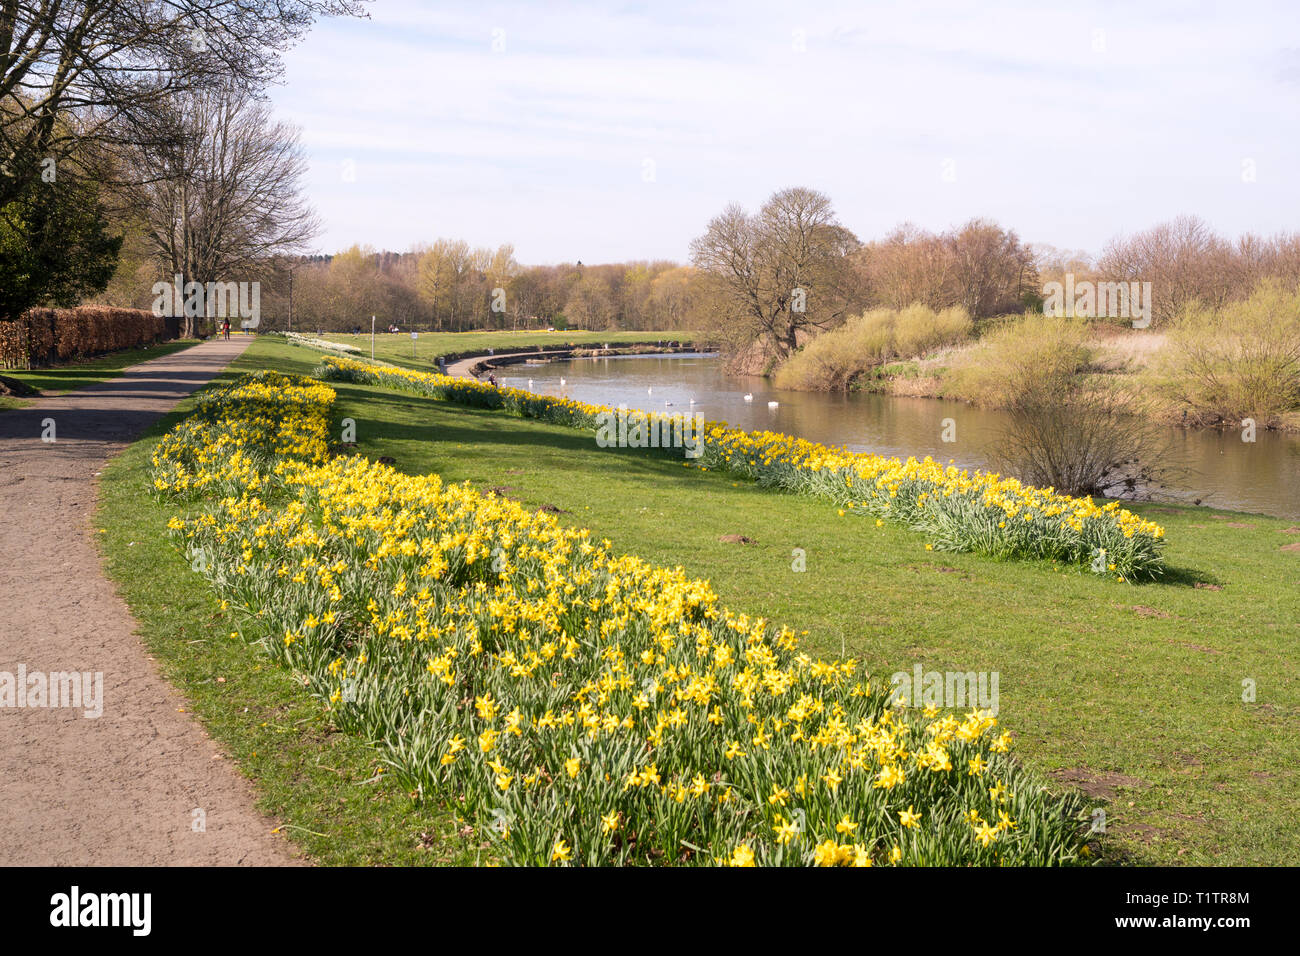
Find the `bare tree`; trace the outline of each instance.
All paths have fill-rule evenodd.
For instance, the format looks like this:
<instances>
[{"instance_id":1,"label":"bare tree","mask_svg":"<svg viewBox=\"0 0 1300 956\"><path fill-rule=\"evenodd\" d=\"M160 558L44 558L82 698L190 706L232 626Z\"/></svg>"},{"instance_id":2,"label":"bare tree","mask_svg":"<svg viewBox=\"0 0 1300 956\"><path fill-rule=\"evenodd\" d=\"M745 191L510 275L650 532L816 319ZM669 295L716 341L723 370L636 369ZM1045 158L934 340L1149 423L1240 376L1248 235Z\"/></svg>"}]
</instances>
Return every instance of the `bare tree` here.
<instances>
[{"instance_id":1,"label":"bare tree","mask_svg":"<svg viewBox=\"0 0 1300 956\"><path fill-rule=\"evenodd\" d=\"M1128 237L1116 239L1109 243L1098 263L1098 272L1109 281L1150 281L1153 325L1164 325L1184 309L1197 301L1214 309L1241 292L1240 278L1233 275L1235 265L1232 247L1212 231L1205 221L1196 216L1182 216Z\"/></svg>"},{"instance_id":2,"label":"bare tree","mask_svg":"<svg viewBox=\"0 0 1300 956\"><path fill-rule=\"evenodd\" d=\"M86 142L115 143L124 135L121 121L154 109L173 96L217 83L237 83L246 90L258 91L281 74L280 53L294 44L320 15L362 15L362 0L0 0L0 207L13 200L36 175L43 160L61 161Z\"/></svg>"},{"instance_id":3,"label":"bare tree","mask_svg":"<svg viewBox=\"0 0 1300 956\"><path fill-rule=\"evenodd\" d=\"M1035 291L1037 273L1030 250L1022 244L1014 231L1003 229L988 219L973 219L946 237L953 261L953 278L956 288L957 304L962 305L972 317L977 319L1017 310L1022 307L1025 294Z\"/></svg>"},{"instance_id":4,"label":"bare tree","mask_svg":"<svg viewBox=\"0 0 1300 956\"><path fill-rule=\"evenodd\" d=\"M301 188L307 165L296 128L273 119L268 105L232 86L183 94L155 109L147 138L153 147L135 149L131 155L137 181L125 191L132 206L147 224L146 233L161 265L187 283L228 282L253 271L274 258L302 250L318 229L318 221L302 197ZM187 334L195 331L187 316Z\"/></svg>"},{"instance_id":5,"label":"bare tree","mask_svg":"<svg viewBox=\"0 0 1300 956\"><path fill-rule=\"evenodd\" d=\"M1027 294L1035 291L1037 272L1032 251L1022 244L1014 231L1005 230L990 220L975 219L940 236L904 223L882 241L869 243L854 257L868 297L873 304L899 309L918 303L936 311L961 305L975 319L1022 309Z\"/></svg>"},{"instance_id":6,"label":"bare tree","mask_svg":"<svg viewBox=\"0 0 1300 956\"><path fill-rule=\"evenodd\" d=\"M697 274L689 267L682 266L668 269L652 279L648 302L648 328L661 329L684 329L694 314L694 299L697 294L696 284Z\"/></svg>"},{"instance_id":7,"label":"bare tree","mask_svg":"<svg viewBox=\"0 0 1300 956\"><path fill-rule=\"evenodd\" d=\"M798 347L800 333L813 328L829 328L843 320L856 301L856 288L847 257L859 244L854 234L839 224L828 197L808 188L792 188L776 192L753 217L734 203L709 223L706 233L691 244L693 262L703 275L705 291L714 299L715 315L733 341L747 343L762 339L771 343L783 358Z\"/></svg>"},{"instance_id":8,"label":"bare tree","mask_svg":"<svg viewBox=\"0 0 1300 956\"><path fill-rule=\"evenodd\" d=\"M592 268L572 287L563 311L571 328L593 330L617 328L617 320L614 314L614 295L607 280Z\"/></svg>"},{"instance_id":9,"label":"bare tree","mask_svg":"<svg viewBox=\"0 0 1300 956\"><path fill-rule=\"evenodd\" d=\"M439 329L457 326L460 322L466 299L465 285L473 269L475 254L464 240L439 239L421 256L417 269L417 290L422 300L427 303Z\"/></svg>"},{"instance_id":10,"label":"bare tree","mask_svg":"<svg viewBox=\"0 0 1300 956\"><path fill-rule=\"evenodd\" d=\"M895 309L902 309L916 303L938 310L954 305L953 280L954 263L951 250L942 237L905 222L881 240L869 243L856 253L854 258L867 294L873 303Z\"/></svg>"}]
</instances>

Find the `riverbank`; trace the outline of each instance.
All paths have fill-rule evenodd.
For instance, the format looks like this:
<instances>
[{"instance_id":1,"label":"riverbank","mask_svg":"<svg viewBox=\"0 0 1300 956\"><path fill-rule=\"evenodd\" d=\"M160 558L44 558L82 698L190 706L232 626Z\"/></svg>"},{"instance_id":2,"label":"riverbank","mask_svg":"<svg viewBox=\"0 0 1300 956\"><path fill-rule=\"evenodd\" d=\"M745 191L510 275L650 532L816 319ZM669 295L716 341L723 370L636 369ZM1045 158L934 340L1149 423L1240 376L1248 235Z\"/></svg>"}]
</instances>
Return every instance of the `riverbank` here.
<instances>
[{"instance_id":1,"label":"riverbank","mask_svg":"<svg viewBox=\"0 0 1300 956\"><path fill-rule=\"evenodd\" d=\"M690 331L534 331L418 332L413 340L409 332L377 333L374 337L374 358L397 366L425 370L439 370L439 359L448 364L468 359L528 351L540 352L588 347L630 347L636 345L657 346L669 343L699 347L708 343L708 337L701 333ZM358 335L327 333L323 337L330 341L360 349L366 357L370 357L371 339L369 333Z\"/></svg>"},{"instance_id":2,"label":"riverbank","mask_svg":"<svg viewBox=\"0 0 1300 956\"><path fill-rule=\"evenodd\" d=\"M925 670L1000 673L1000 720L1015 732L1018 757L1066 787L1089 793L1108 812L1103 861L1248 865L1296 863L1300 834L1300 742L1286 731L1300 711L1300 663L1292 640L1300 601L1293 586L1300 551L1300 529L1291 522L1206 509L1127 504L1165 527L1171 573L1164 583L1131 587L1042 565L926 551L922 535L845 516L817 499L777 494L720 474L681 467L681 460L597 447L590 434L374 387L338 383L337 414L355 420L358 454L391 457L403 473L438 473L555 513L560 522L610 539L617 549L709 579L725 604L810 632L802 641L816 656L856 656L881 679L921 664ZM460 832L451 806L417 805L383 777L373 753L332 729L328 716L293 680L229 637L231 621L162 537L169 510L141 487L157 429L107 470L103 505L112 570L144 625L146 640L263 795L263 810L280 815L311 857L322 862L415 863L472 862L484 853L478 835ZM261 339L226 374L266 367L307 374L318 355ZM1255 696L1245 701L1243 680L1251 680ZM146 555L150 574L136 573Z\"/></svg>"},{"instance_id":3,"label":"riverbank","mask_svg":"<svg viewBox=\"0 0 1300 956\"><path fill-rule=\"evenodd\" d=\"M1056 321L1040 315L1005 316L972 324L959 309L936 313L917 306L901 311L878 310L850 319L844 326L808 340L782 363L772 359L764 369L778 387L800 391L853 391L912 398L943 398L994 409L1008 408L1045 359L1032 351L1045 335L1052 338L1055 353L1075 356L1070 372L1092 390L1114 392L1118 406L1138 410L1144 419L1168 426L1240 429L1250 422L1258 430L1300 433L1300 346L1288 339L1290 327L1300 337L1300 325L1290 310L1300 309L1300 294L1292 302L1273 289L1264 289L1247 302L1233 304L1225 315L1193 313L1169 331L1138 329L1102 320L1071 322L1073 331L1063 332ZM1261 329L1276 311L1279 327Z\"/></svg>"},{"instance_id":4,"label":"riverbank","mask_svg":"<svg viewBox=\"0 0 1300 956\"><path fill-rule=\"evenodd\" d=\"M548 349L543 348L499 354L494 351L490 354L463 358L445 365L445 374L455 377L481 378L492 371L521 364L579 358L604 358L626 356L694 353L695 347L672 341L661 344L637 344L621 347L574 346Z\"/></svg>"},{"instance_id":5,"label":"riverbank","mask_svg":"<svg viewBox=\"0 0 1300 956\"><path fill-rule=\"evenodd\" d=\"M951 400L894 396L862 392L796 392L773 388L769 379L728 375L720 358L666 356L602 360L563 361L530 368L505 368L495 375L501 385L590 403L659 412L688 411L750 431L773 431L855 451L949 462L969 470L994 468L1002 438L1014 423L1006 412ZM1300 436L1260 429L1253 442L1242 442L1240 432L1170 427L1159 432L1160 453L1155 459L1167 470L1162 484L1145 486L1124 497L1213 507L1300 520Z\"/></svg>"}]
</instances>

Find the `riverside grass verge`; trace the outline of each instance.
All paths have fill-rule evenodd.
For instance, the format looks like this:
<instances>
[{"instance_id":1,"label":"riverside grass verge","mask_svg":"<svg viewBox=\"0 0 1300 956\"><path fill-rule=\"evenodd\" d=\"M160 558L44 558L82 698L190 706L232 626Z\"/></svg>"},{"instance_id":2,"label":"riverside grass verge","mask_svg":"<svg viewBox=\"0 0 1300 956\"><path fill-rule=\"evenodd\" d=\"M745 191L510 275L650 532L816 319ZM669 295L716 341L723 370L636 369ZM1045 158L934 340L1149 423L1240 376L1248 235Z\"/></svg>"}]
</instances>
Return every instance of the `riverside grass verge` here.
<instances>
[{"instance_id":1,"label":"riverside grass verge","mask_svg":"<svg viewBox=\"0 0 1300 956\"><path fill-rule=\"evenodd\" d=\"M375 359L398 366L423 370L436 369L438 357L493 350L499 355L541 346L560 349L571 344L577 346L625 346L673 341L689 344L701 342L705 337L696 331L614 331L594 332L578 330L548 332L544 330L517 331L421 332L413 343L408 331L396 333L375 333ZM357 347L369 358L371 337L368 329L361 334L325 333L323 338L332 343Z\"/></svg>"},{"instance_id":2,"label":"riverside grass verge","mask_svg":"<svg viewBox=\"0 0 1300 956\"><path fill-rule=\"evenodd\" d=\"M1099 507L1091 498L1073 498L984 471L971 473L927 459L905 461L833 448L772 432L744 432L713 421L704 425L697 467L720 469L784 491L822 496L857 514L896 521L930 536L930 548L941 551L970 551L998 558L1030 558L1079 565L1122 582L1158 577L1164 572L1162 527L1120 507L1117 501ZM596 429L614 413L610 408L444 375L390 367L329 355L323 359L318 374L322 378L393 386L425 395L583 429ZM675 417L652 413L649 422L672 421Z\"/></svg>"},{"instance_id":3,"label":"riverside grass verge","mask_svg":"<svg viewBox=\"0 0 1300 956\"><path fill-rule=\"evenodd\" d=\"M601 447L577 430L377 387L335 382L337 414L357 421L357 450L371 459L392 455L403 473L431 473L517 498L530 509L558 509L557 520L653 561L708 579L724 604L805 627L810 654L859 657L876 674L910 670L1001 671L1000 720L1016 731L1015 753L1066 788L1079 787L1108 813L1102 861L1198 865L1300 864L1300 740L1290 731L1300 714L1300 660L1294 625L1300 617L1300 553L1281 549L1300 540L1294 520L1141 501L1126 505L1168 528L1168 574L1133 593L1092 575L1064 574L1047 563L994 562L973 554L925 552L924 537L891 523L859 527L817 498L780 495L718 472L684 471L679 458ZM490 857L478 835L460 830L452 811L428 802L415 804L390 773L377 774L377 752L344 732L291 675L229 636L234 621L176 552L164 528L176 508L153 498L147 478L153 446L194 405L191 398L106 467L100 482L99 537L109 571L140 624L142 639L226 753L255 783L261 809L287 823L285 833L319 863L408 865L467 862ZM212 383L215 388L260 367L308 375L320 357L261 337ZM806 573L791 570L791 548L807 551ZM1257 681L1257 700L1242 701L1242 679ZM744 547L718 540L736 532L753 539Z\"/></svg>"},{"instance_id":4,"label":"riverside grass verge","mask_svg":"<svg viewBox=\"0 0 1300 956\"><path fill-rule=\"evenodd\" d=\"M169 522L196 568L208 576L250 636L327 701L339 724L374 742L400 778L425 796L454 799L511 863L806 865L1065 865L1091 855L1083 801L1054 794L1008 755L1012 739L990 714L974 710L960 718L933 705L918 713L893 704L889 684L861 672L857 661L814 658L800 651L793 631L722 609L707 583L612 551L610 545L504 500L358 459L325 461L333 390L314 381L263 370L206 397L154 450L154 488L177 502L207 497L209 507Z\"/></svg>"}]
</instances>

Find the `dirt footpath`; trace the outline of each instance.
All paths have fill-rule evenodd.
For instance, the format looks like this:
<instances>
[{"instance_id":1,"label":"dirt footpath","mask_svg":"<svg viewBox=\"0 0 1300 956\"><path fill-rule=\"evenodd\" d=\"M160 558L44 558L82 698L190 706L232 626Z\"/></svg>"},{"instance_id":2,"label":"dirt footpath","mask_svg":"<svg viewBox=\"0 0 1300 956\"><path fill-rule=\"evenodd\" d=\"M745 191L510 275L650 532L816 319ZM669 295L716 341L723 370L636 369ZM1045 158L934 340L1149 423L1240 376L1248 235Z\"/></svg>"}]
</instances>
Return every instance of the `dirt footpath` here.
<instances>
[{"instance_id":1,"label":"dirt footpath","mask_svg":"<svg viewBox=\"0 0 1300 956\"><path fill-rule=\"evenodd\" d=\"M268 865L294 863L295 853L285 837L270 834L274 824L254 810L250 785L224 760L213 759L218 747L182 708L183 697L161 677L135 632L136 623L104 574L92 536L96 473L150 424L237 357L251 340L238 336L230 342L213 341L133 367L117 379L0 414L0 705L4 704L7 675L10 706L0 706L0 865ZM81 708L12 705L25 690L29 696L50 672L102 672L102 716L88 719ZM54 420L55 442L40 440L48 419ZM22 668L27 675L26 688L15 687Z\"/></svg>"}]
</instances>

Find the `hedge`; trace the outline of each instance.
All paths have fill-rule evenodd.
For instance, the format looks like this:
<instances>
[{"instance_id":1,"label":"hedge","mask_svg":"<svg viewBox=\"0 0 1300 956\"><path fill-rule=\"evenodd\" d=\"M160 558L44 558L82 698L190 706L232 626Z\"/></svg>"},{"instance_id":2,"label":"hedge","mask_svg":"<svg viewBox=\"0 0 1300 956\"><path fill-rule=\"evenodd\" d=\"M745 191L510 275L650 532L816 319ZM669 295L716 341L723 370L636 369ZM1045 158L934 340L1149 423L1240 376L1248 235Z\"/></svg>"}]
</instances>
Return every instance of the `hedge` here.
<instances>
[{"instance_id":1,"label":"hedge","mask_svg":"<svg viewBox=\"0 0 1300 956\"><path fill-rule=\"evenodd\" d=\"M18 319L0 321L0 368L28 368L70 361L78 358L137 347L179 337L179 324L144 310L98 306L82 306L68 309L31 309Z\"/></svg>"}]
</instances>

